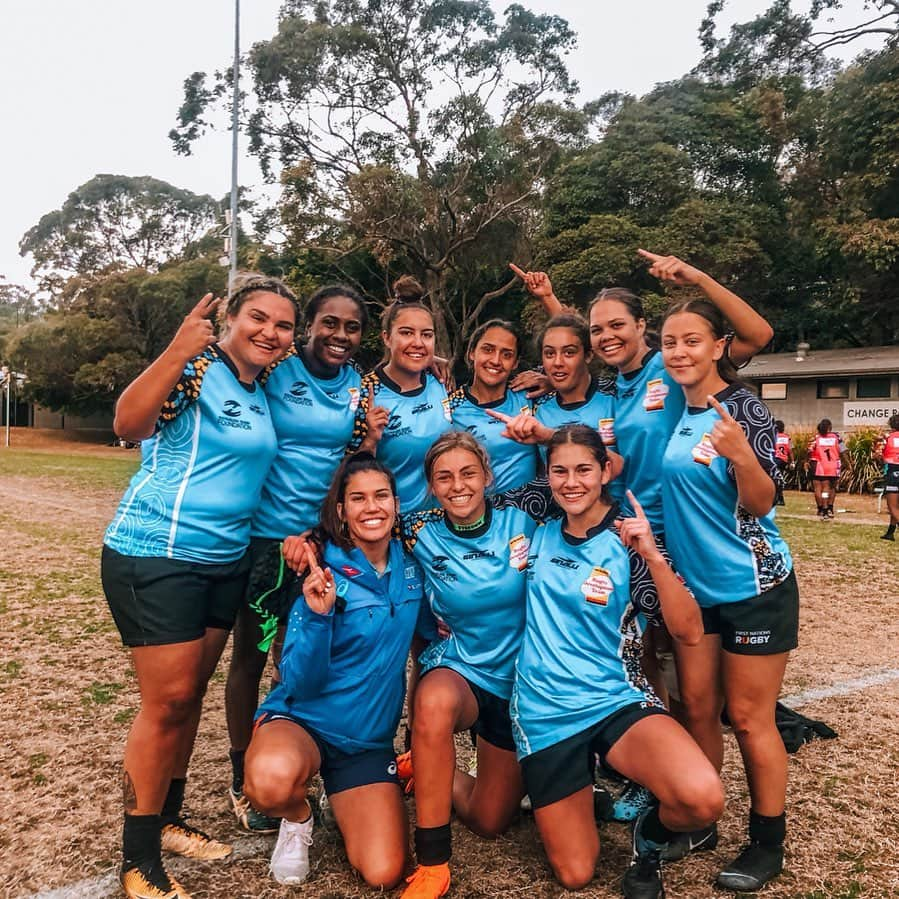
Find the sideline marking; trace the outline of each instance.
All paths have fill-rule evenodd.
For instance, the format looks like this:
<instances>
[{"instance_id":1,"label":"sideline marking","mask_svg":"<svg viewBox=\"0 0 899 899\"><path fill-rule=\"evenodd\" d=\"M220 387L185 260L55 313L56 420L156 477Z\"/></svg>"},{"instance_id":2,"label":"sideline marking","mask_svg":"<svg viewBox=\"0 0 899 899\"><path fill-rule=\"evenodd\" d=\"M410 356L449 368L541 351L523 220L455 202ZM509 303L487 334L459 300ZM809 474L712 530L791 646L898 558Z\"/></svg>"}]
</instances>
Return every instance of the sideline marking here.
<instances>
[{"instance_id":1,"label":"sideline marking","mask_svg":"<svg viewBox=\"0 0 899 899\"><path fill-rule=\"evenodd\" d=\"M838 682L827 687L808 690L782 697L780 701L791 708L797 708L816 701L845 695L874 686L899 681L899 669L887 669L863 676ZM69 885L28 895L25 899L104 899L120 895L117 873L111 872L95 877L85 879ZM231 843L235 849L229 859L239 859L257 855L271 844L271 840L261 836L239 837ZM187 870L191 860L175 859L166 866L176 876Z\"/></svg>"},{"instance_id":2,"label":"sideline marking","mask_svg":"<svg viewBox=\"0 0 899 899\"><path fill-rule=\"evenodd\" d=\"M788 696L782 697L780 701L791 708L797 708L815 701L846 695L873 686L890 683L899 679L899 669L886 669L856 678L841 681L826 687L812 689Z\"/></svg>"}]
</instances>

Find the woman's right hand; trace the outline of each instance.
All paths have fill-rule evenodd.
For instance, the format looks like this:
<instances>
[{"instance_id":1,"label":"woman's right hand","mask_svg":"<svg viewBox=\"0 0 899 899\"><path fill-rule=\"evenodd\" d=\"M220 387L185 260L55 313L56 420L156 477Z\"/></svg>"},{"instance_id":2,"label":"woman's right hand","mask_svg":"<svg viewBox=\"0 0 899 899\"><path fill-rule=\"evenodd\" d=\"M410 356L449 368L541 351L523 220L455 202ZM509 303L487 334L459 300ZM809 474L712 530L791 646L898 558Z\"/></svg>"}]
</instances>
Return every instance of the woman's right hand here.
<instances>
[{"instance_id":1,"label":"woman's right hand","mask_svg":"<svg viewBox=\"0 0 899 899\"><path fill-rule=\"evenodd\" d=\"M320 615L328 615L336 602L336 590L332 572L329 567L321 568L316 557L309 544L306 543L306 560L309 571L303 583L303 593L306 603L310 610Z\"/></svg>"},{"instance_id":2,"label":"woman's right hand","mask_svg":"<svg viewBox=\"0 0 899 899\"><path fill-rule=\"evenodd\" d=\"M375 405L375 399L374 388L370 386L368 392L368 398L366 416L367 431L365 444L371 447L372 453L379 442L389 420L389 412L386 408Z\"/></svg>"},{"instance_id":3,"label":"woman's right hand","mask_svg":"<svg viewBox=\"0 0 899 899\"><path fill-rule=\"evenodd\" d=\"M169 351L186 361L200 354L216 341L215 328L211 318L222 301L211 293L207 293L185 317L169 346Z\"/></svg>"},{"instance_id":4,"label":"woman's right hand","mask_svg":"<svg viewBox=\"0 0 899 899\"><path fill-rule=\"evenodd\" d=\"M306 550L309 545L310 530L306 530L302 534L286 536L282 542L281 552L287 566L297 574L303 574L307 568L307 555Z\"/></svg>"},{"instance_id":5,"label":"woman's right hand","mask_svg":"<svg viewBox=\"0 0 899 899\"><path fill-rule=\"evenodd\" d=\"M506 426L501 436L523 444L532 445L542 445L548 443L554 434L554 430L541 423L528 410L515 416L511 416L492 409L485 409L488 415L502 422Z\"/></svg>"}]
</instances>

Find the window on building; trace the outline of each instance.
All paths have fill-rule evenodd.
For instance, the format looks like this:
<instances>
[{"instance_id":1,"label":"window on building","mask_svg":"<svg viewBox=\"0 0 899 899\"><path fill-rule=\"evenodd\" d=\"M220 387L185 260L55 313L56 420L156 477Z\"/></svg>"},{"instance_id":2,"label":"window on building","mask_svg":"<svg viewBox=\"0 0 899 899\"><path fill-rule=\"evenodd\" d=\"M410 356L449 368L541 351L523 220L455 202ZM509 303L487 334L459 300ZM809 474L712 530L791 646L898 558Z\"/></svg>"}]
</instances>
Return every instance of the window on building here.
<instances>
[{"instance_id":1,"label":"window on building","mask_svg":"<svg viewBox=\"0 0 899 899\"><path fill-rule=\"evenodd\" d=\"M786 382L770 382L761 384L761 398L764 400L785 400L787 397L787 386Z\"/></svg>"},{"instance_id":2,"label":"window on building","mask_svg":"<svg viewBox=\"0 0 899 899\"><path fill-rule=\"evenodd\" d=\"M889 398L891 394L891 379L888 375L884 377L871 377L859 378L857 381L857 389L856 394L858 399L868 399Z\"/></svg>"},{"instance_id":3,"label":"window on building","mask_svg":"<svg viewBox=\"0 0 899 899\"><path fill-rule=\"evenodd\" d=\"M834 379L832 380L819 380L817 383L817 395L818 399L849 399L849 379Z\"/></svg>"}]
</instances>

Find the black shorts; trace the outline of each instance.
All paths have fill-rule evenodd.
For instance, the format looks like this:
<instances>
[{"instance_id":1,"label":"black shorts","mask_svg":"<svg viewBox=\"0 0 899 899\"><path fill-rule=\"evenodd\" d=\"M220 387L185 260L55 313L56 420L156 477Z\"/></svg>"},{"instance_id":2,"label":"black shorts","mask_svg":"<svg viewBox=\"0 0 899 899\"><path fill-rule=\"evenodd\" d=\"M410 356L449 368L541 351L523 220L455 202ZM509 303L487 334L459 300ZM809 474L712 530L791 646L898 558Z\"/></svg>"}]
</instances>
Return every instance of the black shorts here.
<instances>
[{"instance_id":1,"label":"black shorts","mask_svg":"<svg viewBox=\"0 0 899 899\"><path fill-rule=\"evenodd\" d=\"M104 544L101 559L101 579L108 604L124 644L129 647L170 644L194 640L203 636L207 628L231 629L245 593L249 565L247 556L227 564L207 564L157 557L124 556Z\"/></svg>"},{"instance_id":2,"label":"black shorts","mask_svg":"<svg viewBox=\"0 0 899 899\"><path fill-rule=\"evenodd\" d=\"M722 649L734 654L749 655L770 655L790 651L798 646L799 597L795 571L791 571L787 578L777 586L757 596L734 603L725 603L701 609L705 634L720 634Z\"/></svg>"},{"instance_id":3,"label":"black shorts","mask_svg":"<svg viewBox=\"0 0 899 899\"><path fill-rule=\"evenodd\" d=\"M298 717L285 713L263 713L256 721L254 729L277 720L288 720L303 728L315 742L321 757L320 775L326 792L329 796L351 789L376 783L391 783L399 785L395 751L391 748L365 750L357 753L346 753L324 739Z\"/></svg>"},{"instance_id":4,"label":"black shorts","mask_svg":"<svg viewBox=\"0 0 899 899\"><path fill-rule=\"evenodd\" d=\"M819 475L813 475L812 478L813 481L823 482L823 484L835 484L839 479L838 475L827 476Z\"/></svg>"},{"instance_id":5,"label":"black shorts","mask_svg":"<svg viewBox=\"0 0 899 899\"><path fill-rule=\"evenodd\" d=\"M634 702L620 709L594 725L555 744L522 759L521 764L525 788L533 808L537 809L551 804L576 793L594 782L595 757L598 753L602 763L612 747L632 725L649 716L670 714L662 707L645 702Z\"/></svg>"},{"instance_id":6,"label":"black shorts","mask_svg":"<svg viewBox=\"0 0 899 899\"><path fill-rule=\"evenodd\" d=\"M885 466L884 485L884 489L885 493L894 493L899 492L899 464L888 464Z\"/></svg>"}]
</instances>

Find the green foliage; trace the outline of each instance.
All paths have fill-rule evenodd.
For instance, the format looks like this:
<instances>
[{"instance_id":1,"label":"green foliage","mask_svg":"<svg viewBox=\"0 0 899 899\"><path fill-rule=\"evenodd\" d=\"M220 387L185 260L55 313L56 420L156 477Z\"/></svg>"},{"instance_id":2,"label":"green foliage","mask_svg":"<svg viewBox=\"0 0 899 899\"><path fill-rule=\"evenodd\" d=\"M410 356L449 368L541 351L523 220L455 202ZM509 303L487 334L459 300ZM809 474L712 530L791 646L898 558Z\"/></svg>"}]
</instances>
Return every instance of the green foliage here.
<instances>
[{"instance_id":1,"label":"green foliage","mask_svg":"<svg viewBox=\"0 0 899 899\"><path fill-rule=\"evenodd\" d=\"M850 493L867 493L872 491L874 483L882 478L883 466L875 458L875 451L882 436L881 429L874 427L860 427L854 429L847 434L844 441L846 451L845 462L840 480L840 488Z\"/></svg>"},{"instance_id":2,"label":"green foliage","mask_svg":"<svg viewBox=\"0 0 899 899\"><path fill-rule=\"evenodd\" d=\"M811 478L809 462L809 451L811 442L815 436L815 431L798 430L790 433L794 466L785 473L785 486L789 489L796 489L807 491L811 489Z\"/></svg>"}]
</instances>

